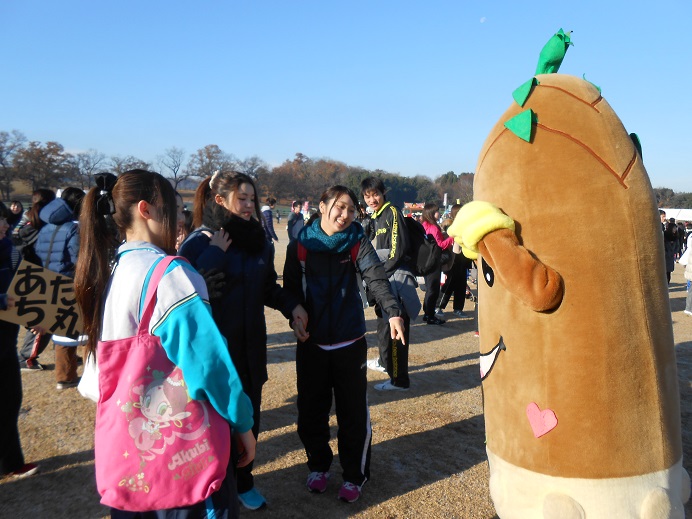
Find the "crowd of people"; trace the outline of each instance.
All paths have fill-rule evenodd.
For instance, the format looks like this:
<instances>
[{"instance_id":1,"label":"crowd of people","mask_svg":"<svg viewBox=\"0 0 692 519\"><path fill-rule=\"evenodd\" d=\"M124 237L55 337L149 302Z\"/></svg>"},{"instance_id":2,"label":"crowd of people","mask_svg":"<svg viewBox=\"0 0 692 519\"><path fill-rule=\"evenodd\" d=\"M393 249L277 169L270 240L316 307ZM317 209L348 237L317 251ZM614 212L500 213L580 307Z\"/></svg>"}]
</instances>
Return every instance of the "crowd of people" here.
<instances>
[{"instance_id":1,"label":"crowd of people","mask_svg":"<svg viewBox=\"0 0 692 519\"><path fill-rule=\"evenodd\" d=\"M269 196L262 207L253 178L237 172L218 172L200 182L190 211L168 181L157 173L134 169L119 176L101 174L87 194L75 187L64 188L58 196L50 189L36 189L27 212L19 201L0 205L0 309L15 304L5 293L21 258L75 279L75 294L84 320L84 340L68 344L39 327L28 329L18 350L19 326L0 320L0 360L3 418L0 428L0 474L26 478L39 468L23 459L17 424L22 398L21 373L45 369L38 358L52 339L55 344L56 389L61 391L79 384L77 344L85 343L85 356L103 360L98 387L129 387L133 405L114 405L104 393L99 397L96 422L97 482L104 504L111 506L112 517L157 517L159 488L145 480L144 468L179 438L189 438L194 414L186 405L189 400L208 403L202 424L217 416L231 426L225 439L205 438L205 448L231 451L220 457L225 465L202 489L183 486L178 500L164 510L185 517L237 517L239 505L253 511L268 504L252 473L261 420L262 387L268 381L265 306L281 311L296 336L297 430L307 456L307 489L315 493L326 492L334 455L330 447L329 413L335 402L342 481L337 497L346 502L356 502L370 476L372 431L368 407L366 367L386 373L389 379L374 386L377 391L407 391L411 384L408 367L411 325L421 313L426 325L443 326L448 301L452 300L454 317L474 318L463 310L467 298L472 297L467 282L472 265L445 231L461 207L456 203L444 220L436 203L425 203L421 224L442 251L440 262L422 278L416 275L411 256L412 240L402 210L387 200L387 189L380 178L364 178L359 195L344 186L332 186L319 197L318 209L309 219L302 213L303 201L293 201L287 221L288 241L281 285L273 261L279 241L273 221L277 200ZM116 474L124 467L118 456L98 456L110 447L107 430L126 416L130 438L140 459L141 472L112 489L103 474ZM140 385L132 385L133 370L146 370L135 348L116 346L144 334L151 338L156 357L166 359L174 371L140 375ZM675 263L691 245L690 231L661 215L669 280ZM368 361L364 307L373 305L377 320L378 357ZM198 480L208 467L197 465L192 476L175 480ZM692 298L688 295L686 313L692 316ZM144 494L136 489L143 484L152 486ZM425 286L422 306L418 286ZM183 401L175 394L186 389Z\"/></svg>"}]
</instances>

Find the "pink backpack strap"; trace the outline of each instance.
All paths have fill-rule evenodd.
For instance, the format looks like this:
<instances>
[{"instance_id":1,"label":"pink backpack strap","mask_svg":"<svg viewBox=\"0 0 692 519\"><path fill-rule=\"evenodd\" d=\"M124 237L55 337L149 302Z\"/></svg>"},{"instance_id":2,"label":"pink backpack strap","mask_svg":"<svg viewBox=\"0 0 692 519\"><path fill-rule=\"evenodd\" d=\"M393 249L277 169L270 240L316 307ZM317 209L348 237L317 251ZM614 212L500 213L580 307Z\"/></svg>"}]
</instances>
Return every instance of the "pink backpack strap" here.
<instances>
[{"instance_id":1,"label":"pink backpack strap","mask_svg":"<svg viewBox=\"0 0 692 519\"><path fill-rule=\"evenodd\" d=\"M157 290L159 284L168 267L176 259L188 262L185 258L176 256L166 256L158 261L149 280L148 286L139 327L140 332L148 333L149 324L155 307Z\"/></svg>"}]
</instances>

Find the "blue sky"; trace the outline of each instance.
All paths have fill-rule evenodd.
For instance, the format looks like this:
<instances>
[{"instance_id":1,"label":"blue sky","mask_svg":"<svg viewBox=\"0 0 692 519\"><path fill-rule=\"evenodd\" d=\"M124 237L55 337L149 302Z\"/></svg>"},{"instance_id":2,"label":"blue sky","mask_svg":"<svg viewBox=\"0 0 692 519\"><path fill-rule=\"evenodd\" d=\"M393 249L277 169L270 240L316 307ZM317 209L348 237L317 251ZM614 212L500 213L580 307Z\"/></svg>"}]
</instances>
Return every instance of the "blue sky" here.
<instances>
[{"instance_id":1,"label":"blue sky","mask_svg":"<svg viewBox=\"0 0 692 519\"><path fill-rule=\"evenodd\" d=\"M274 167L299 152L313 158L328 157L354 166L435 177L446 172L474 172L479 151L492 126L511 103L511 91L533 75L541 46L560 28L573 32L571 46L559 72L585 77L597 85L630 132L636 132L642 141L644 161L654 187L671 187L675 192L692 191L692 141L686 124L692 115L689 38L692 2L663 0L646 2L581 0L577 2L429 1L194 1L131 0L67 1L6 0L0 3L0 46L3 50L0 89L0 131L21 130L29 140L59 142L71 153L93 148L107 155L132 155L151 162L167 148L178 146L189 154L210 143L242 159L256 154Z\"/></svg>"}]
</instances>

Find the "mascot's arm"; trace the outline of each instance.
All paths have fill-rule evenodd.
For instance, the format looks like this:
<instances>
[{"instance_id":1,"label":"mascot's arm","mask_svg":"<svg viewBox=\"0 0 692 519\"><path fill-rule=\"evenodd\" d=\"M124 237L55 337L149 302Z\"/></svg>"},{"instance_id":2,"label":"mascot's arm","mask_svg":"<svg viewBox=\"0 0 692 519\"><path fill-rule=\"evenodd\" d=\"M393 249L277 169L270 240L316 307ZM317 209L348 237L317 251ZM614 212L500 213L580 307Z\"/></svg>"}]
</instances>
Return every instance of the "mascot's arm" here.
<instances>
[{"instance_id":1,"label":"mascot's arm","mask_svg":"<svg viewBox=\"0 0 692 519\"><path fill-rule=\"evenodd\" d=\"M476 259L479 252L494 271L497 278L509 292L535 311L546 311L556 308L561 302L564 290L561 277L555 270L543 264L520 244L515 234L515 225L513 220L494 205L484 201L472 201L461 208L448 232L462 248L464 255L471 259Z\"/></svg>"}]
</instances>

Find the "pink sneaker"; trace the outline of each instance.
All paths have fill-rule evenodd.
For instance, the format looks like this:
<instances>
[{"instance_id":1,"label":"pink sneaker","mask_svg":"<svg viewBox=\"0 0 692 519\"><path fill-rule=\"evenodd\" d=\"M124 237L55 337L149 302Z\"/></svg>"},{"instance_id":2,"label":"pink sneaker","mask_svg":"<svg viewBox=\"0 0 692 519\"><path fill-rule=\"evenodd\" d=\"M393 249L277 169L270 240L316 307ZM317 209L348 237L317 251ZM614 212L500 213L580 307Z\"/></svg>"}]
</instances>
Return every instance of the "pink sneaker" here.
<instances>
[{"instance_id":1,"label":"pink sneaker","mask_svg":"<svg viewBox=\"0 0 692 519\"><path fill-rule=\"evenodd\" d=\"M330 475L328 472L311 472L308 477L306 482L307 487L310 492L319 493L323 493L326 491L328 482Z\"/></svg>"},{"instance_id":2,"label":"pink sneaker","mask_svg":"<svg viewBox=\"0 0 692 519\"><path fill-rule=\"evenodd\" d=\"M350 503L354 502L360 498L361 492L361 487L354 484L350 482L344 482L340 489L338 493L338 498L343 501Z\"/></svg>"}]
</instances>

